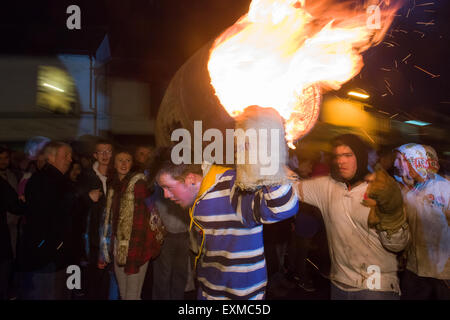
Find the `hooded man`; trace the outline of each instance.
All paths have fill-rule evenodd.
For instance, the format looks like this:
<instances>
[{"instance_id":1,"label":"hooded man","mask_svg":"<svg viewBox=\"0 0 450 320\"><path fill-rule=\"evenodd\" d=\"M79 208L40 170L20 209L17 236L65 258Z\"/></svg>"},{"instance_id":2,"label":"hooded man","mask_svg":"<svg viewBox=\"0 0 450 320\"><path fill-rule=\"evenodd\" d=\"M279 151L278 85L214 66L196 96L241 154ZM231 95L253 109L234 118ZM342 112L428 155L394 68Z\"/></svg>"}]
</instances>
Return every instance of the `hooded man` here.
<instances>
[{"instance_id":1,"label":"hooded man","mask_svg":"<svg viewBox=\"0 0 450 320\"><path fill-rule=\"evenodd\" d=\"M368 147L358 136L347 134L337 137L333 142L333 153L334 159L331 175L309 180L298 181L297 187L300 200L315 206L319 208L322 214L327 233L331 263L330 279L332 283L331 288L331 299L342 299L346 300L361 299L399 299L400 289L397 274L397 262L395 253L404 249L409 239L409 234L403 210L400 190L393 179L389 178L385 172L377 171L373 189L369 189L369 184L365 180L368 173ZM370 211L378 219L377 223L369 225L369 215ZM385 187L380 189L380 180ZM389 199L396 199L390 203Z\"/></svg>"},{"instance_id":2,"label":"hooded man","mask_svg":"<svg viewBox=\"0 0 450 320\"><path fill-rule=\"evenodd\" d=\"M449 282L450 276L450 229L449 225L450 217L449 205L450 201L450 182L437 174L439 167L438 157L433 147L410 143L399 147L395 164L396 168L402 175L403 181L411 181L408 188L405 188L404 197L412 241L407 251L407 261L406 270L402 279L402 289L405 299L437 299L450 300L450 294Z\"/></svg>"}]
</instances>

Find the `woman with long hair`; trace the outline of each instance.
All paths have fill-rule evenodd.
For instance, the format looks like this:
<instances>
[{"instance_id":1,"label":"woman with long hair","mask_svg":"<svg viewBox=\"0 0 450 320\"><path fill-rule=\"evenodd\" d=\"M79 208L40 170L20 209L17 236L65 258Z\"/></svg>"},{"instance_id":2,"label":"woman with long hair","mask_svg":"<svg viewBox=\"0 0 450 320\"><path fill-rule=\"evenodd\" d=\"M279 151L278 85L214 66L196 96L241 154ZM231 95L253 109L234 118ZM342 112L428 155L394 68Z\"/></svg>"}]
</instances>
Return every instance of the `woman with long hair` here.
<instances>
[{"instance_id":1,"label":"woman with long hair","mask_svg":"<svg viewBox=\"0 0 450 320\"><path fill-rule=\"evenodd\" d=\"M153 216L158 215L154 203L144 201L150 196L147 186L145 174L130 172L133 165L133 156L127 151L118 151L114 158L115 175L108 189L105 218L103 226L102 249L99 265L100 268L105 267L106 263L113 262L115 272L119 287L120 295L122 300L140 300L142 288L149 260L155 257L159 254L162 238L153 224Z\"/></svg>"}]
</instances>

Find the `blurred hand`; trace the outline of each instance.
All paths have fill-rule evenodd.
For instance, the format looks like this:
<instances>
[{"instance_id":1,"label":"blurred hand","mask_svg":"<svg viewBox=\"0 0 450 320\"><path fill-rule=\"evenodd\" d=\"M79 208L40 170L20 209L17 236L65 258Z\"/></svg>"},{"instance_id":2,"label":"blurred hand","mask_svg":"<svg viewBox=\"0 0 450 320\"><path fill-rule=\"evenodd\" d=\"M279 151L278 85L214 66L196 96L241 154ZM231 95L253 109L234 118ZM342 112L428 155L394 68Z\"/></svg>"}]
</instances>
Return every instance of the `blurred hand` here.
<instances>
[{"instance_id":1,"label":"blurred hand","mask_svg":"<svg viewBox=\"0 0 450 320\"><path fill-rule=\"evenodd\" d=\"M102 193L100 190L101 189L94 189L89 192L89 196L92 201L94 202L98 202L99 198L101 197Z\"/></svg>"}]
</instances>

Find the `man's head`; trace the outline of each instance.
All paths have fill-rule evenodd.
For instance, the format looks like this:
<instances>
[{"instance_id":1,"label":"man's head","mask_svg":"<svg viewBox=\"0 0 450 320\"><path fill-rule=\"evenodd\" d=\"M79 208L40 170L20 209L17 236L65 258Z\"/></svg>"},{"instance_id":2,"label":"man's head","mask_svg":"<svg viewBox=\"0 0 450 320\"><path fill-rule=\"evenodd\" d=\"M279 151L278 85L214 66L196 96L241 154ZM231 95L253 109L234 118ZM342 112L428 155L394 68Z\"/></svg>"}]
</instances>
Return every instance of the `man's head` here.
<instances>
[{"instance_id":1,"label":"man's head","mask_svg":"<svg viewBox=\"0 0 450 320\"><path fill-rule=\"evenodd\" d=\"M183 208L187 208L192 206L199 191L203 176L202 170L200 165L192 164L185 164L175 165L169 159L161 165L156 177L157 182L164 191L164 197L173 201Z\"/></svg>"},{"instance_id":2,"label":"man's head","mask_svg":"<svg viewBox=\"0 0 450 320\"><path fill-rule=\"evenodd\" d=\"M408 185L410 185L414 184L414 180L413 176L416 176L416 174L412 169L411 165L408 162L403 154L398 150L396 150L395 153L394 166L396 174L402 178L404 183ZM411 171L410 173L410 169L411 167Z\"/></svg>"},{"instance_id":3,"label":"man's head","mask_svg":"<svg viewBox=\"0 0 450 320\"><path fill-rule=\"evenodd\" d=\"M106 140L100 140L96 142L95 146L95 150L93 156L97 161L98 161L99 165L106 166L108 166L110 162L112 157L113 147L111 143Z\"/></svg>"},{"instance_id":4,"label":"man's head","mask_svg":"<svg viewBox=\"0 0 450 320\"><path fill-rule=\"evenodd\" d=\"M382 146L378 149L377 153L378 159L378 163L387 171L391 169L394 163L395 159L395 155L393 152L392 147L388 146Z\"/></svg>"},{"instance_id":5,"label":"man's head","mask_svg":"<svg viewBox=\"0 0 450 320\"><path fill-rule=\"evenodd\" d=\"M47 144L51 141L49 138L40 136L35 136L28 140L24 148L24 151L30 160L37 160L38 156L43 154L43 151L46 145Z\"/></svg>"},{"instance_id":6,"label":"man's head","mask_svg":"<svg viewBox=\"0 0 450 320\"><path fill-rule=\"evenodd\" d=\"M346 134L338 137L333 141L333 147L334 163L332 173L332 177L336 180L353 184L364 179L368 172L367 166L368 162L368 147L358 136L351 134Z\"/></svg>"},{"instance_id":7,"label":"man's head","mask_svg":"<svg viewBox=\"0 0 450 320\"><path fill-rule=\"evenodd\" d=\"M415 181L420 182L434 177L434 174L438 173L439 167L438 158L436 152L432 147L413 143L409 143L401 146L396 149L396 158L394 164L397 171L406 183L411 184Z\"/></svg>"},{"instance_id":8,"label":"man's head","mask_svg":"<svg viewBox=\"0 0 450 320\"><path fill-rule=\"evenodd\" d=\"M7 169L10 165L10 150L5 147L1 146L0 147L0 171L3 171Z\"/></svg>"},{"instance_id":9,"label":"man's head","mask_svg":"<svg viewBox=\"0 0 450 320\"><path fill-rule=\"evenodd\" d=\"M67 172L70 167L72 160L72 148L67 144L62 142L56 141L52 141L45 146L43 153L48 163L53 166L57 169L63 174Z\"/></svg>"},{"instance_id":10,"label":"man's head","mask_svg":"<svg viewBox=\"0 0 450 320\"><path fill-rule=\"evenodd\" d=\"M297 171L301 178L308 178L312 173L313 162L311 159L305 158L299 158L299 163Z\"/></svg>"},{"instance_id":11,"label":"man's head","mask_svg":"<svg viewBox=\"0 0 450 320\"><path fill-rule=\"evenodd\" d=\"M147 165L151 159L153 152L153 148L149 146L142 145L138 145L135 151L134 157L135 161L139 166L143 167Z\"/></svg>"}]
</instances>

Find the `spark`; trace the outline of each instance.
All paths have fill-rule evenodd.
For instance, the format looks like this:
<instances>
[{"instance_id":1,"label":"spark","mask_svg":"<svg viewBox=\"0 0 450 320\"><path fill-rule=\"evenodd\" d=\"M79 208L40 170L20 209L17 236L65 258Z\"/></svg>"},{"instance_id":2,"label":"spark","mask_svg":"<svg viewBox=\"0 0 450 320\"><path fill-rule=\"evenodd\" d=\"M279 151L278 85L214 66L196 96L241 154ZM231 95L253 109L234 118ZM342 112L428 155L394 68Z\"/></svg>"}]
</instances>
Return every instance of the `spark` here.
<instances>
[{"instance_id":1,"label":"spark","mask_svg":"<svg viewBox=\"0 0 450 320\"><path fill-rule=\"evenodd\" d=\"M411 52L410 54L406 56L406 57L402 59L402 63L403 62L407 63L405 61L411 56Z\"/></svg>"},{"instance_id":2,"label":"spark","mask_svg":"<svg viewBox=\"0 0 450 320\"><path fill-rule=\"evenodd\" d=\"M384 81L389 88L391 87L389 82L385 79L384 80Z\"/></svg>"},{"instance_id":3,"label":"spark","mask_svg":"<svg viewBox=\"0 0 450 320\"><path fill-rule=\"evenodd\" d=\"M320 271L318 267L308 258L306 258L306 262L307 261L314 267L319 271Z\"/></svg>"},{"instance_id":4,"label":"spark","mask_svg":"<svg viewBox=\"0 0 450 320\"><path fill-rule=\"evenodd\" d=\"M390 72L391 70L392 69L385 68L381 68L379 69L385 71Z\"/></svg>"},{"instance_id":5,"label":"spark","mask_svg":"<svg viewBox=\"0 0 450 320\"><path fill-rule=\"evenodd\" d=\"M386 42L382 42L388 45L389 47L400 46L399 44L393 41L388 42L384 41Z\"/></svg>"},{"instance_id":6,"label":"spark","mask_svg":"<svg viewBox=\"0 0 450 320\"><path fill-rule=\"evenodd\" d=\"M406 18L408 18L411 10L411 8L409 8L407 13Z\"/></svg>"},{"instance_id":7,"label":"spark","mask_svg":"<svg viewBox=\"0 0 450 320\"><path fill-rule=\"evenodd\" d=\"M416 24L427 26L431 25L435 25L434 20L429 21L431 22L416 22Z\"/></svg>"},{"instance_id":8,"label":"spark","mask_svg":"<svg viewBox=\"0 0 450 320\"><path fill-rule=\"evenodd\" d=\"M425 35L425 33L415 30L412 32L415 32L421 34L421 38L423 38Z\"/></svg>"},{"instance_id":9,"label":"spark","mask_svg":"<svg viewBox=\"0 0 450 320\"><path fill-rule=\"evenodd\" d=\"M394 95L390 87L388 86L386 86L386 87L392 96L393 95Z\"/></svg>"},{"instance_id":10,"label":"spark","mask_svg":"<svg viewBox=\"0 0 450 320\"><path fill-rule=\"evenodd\" d=\"M392 119L398 115L400 113L397 113L393 115L389 118Z\"/></svg>"},{"instance_id":11,"label":"spark","mask_svg":"<svg viewBox=\"0 0 450 320\"><path fill-rule=\"evenodd\" d=\"M387 96L387 93L385 93L380 96L384 97Z\"/></svg>"},{"instance_id":12,"label":"spark","mask_svg":"<svg viewBox=\"0 0 450 320\"><path fill-rule=\"evenodd\" d=\"M433 5L434 3L435 2L431 2L427 3L416 5L417 7L426 6Z\"/></svg>"},{"instance_id":13,"label":"spark","mask_svg":"<svg viewBox=\"0 0 450 320\"><path fill-rule=\"evenodd\" d=\"M414 65L414 67L420 70L429 75L433 78L436 78L440 76L441 75L437 75L433 74L430 72L416 65Z\"/></svg>"},{"instance_id":14,"label":"spark","mask_svg":"<svg viewBox=\"0 0 450 320\"><path fill-rule=\"evenodd\" d=\"M361 131L370 139L371 142L375 144L375 142L371 137L366 131L365 129L364 131L364 129L360 127Z\"/></svg>"},{"instance_id":15,"label":"spark","mask_svg":"<svg viewBox=\"0 0 450 320\"><path fill-rule=\"evenodd\" d=\"M395 68L398 68L397 60L393 61L395 62Z\"/></svg>"}]
</instances>

